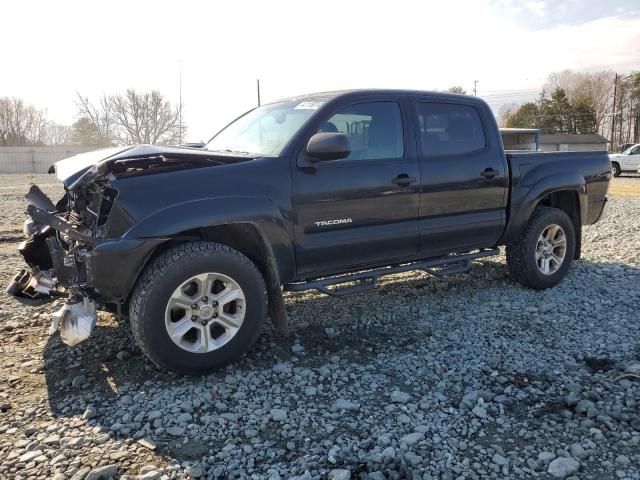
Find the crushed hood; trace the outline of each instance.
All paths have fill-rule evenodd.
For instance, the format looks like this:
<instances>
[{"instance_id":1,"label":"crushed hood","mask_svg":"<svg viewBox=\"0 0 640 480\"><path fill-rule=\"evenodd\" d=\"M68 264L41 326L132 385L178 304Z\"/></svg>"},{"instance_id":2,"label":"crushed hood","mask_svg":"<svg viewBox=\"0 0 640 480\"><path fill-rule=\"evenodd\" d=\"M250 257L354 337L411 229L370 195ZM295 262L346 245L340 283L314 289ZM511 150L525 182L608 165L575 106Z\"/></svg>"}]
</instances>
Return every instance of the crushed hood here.
<instances>
[{"instance_id":1,"label":"crushed hood","mask_svg":"<svg viewBox=\"0 0 640 480\"><path fill-rule=\"evenodd\" d=\"M105 160L114 155L130 149L132 147L111 147L79 154L67 158L54 163L52 168L58 179L64 182L73 175L85 171L90 167L100 162Z\"/></svg>"},{"instance_id":2,"label":"crushed hood","mask_svg":"<svg viewBox=\"0 0 640 480\"><path fill-rule=\"evenodd\" d=\"M243 154L235 152L226 152L210 151L198 148L161 146L155 145L135 145L137 146L114 147L106 148L76 155L54 163L49 172L54 173L68 187L87 174L93 177L98 174L108 174L115 165L124 165L135 162L138 167L161 161L172 162L196 163L209 162L220 164L234 163L252 159L257 157L251 154Z\"/></svg>"}]
</instances>

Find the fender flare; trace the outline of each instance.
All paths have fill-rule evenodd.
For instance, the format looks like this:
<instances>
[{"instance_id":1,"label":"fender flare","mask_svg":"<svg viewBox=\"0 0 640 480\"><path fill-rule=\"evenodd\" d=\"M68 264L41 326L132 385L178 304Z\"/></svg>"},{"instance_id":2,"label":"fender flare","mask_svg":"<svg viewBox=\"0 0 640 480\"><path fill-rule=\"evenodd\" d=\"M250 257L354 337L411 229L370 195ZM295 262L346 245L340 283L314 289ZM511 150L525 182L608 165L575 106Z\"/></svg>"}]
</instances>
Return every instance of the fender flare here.
<instances>
[{"instance_id":1,"label":"fender flare","mask_svg":"<svg viewBox=\"0 0 640 480\"><path fill-rule=\"evenodd\" d=\"M154 212L133 225L122 237L129 239L156 238L171 238L183 232L194 229L233 224L251 224L258 230L268 251L274 258L278 276L283 281L295 277L295 257L290 235L287 230L283 215L269 198L254 196L236 196L234 197L219 197L205 198L172 205Z\"/></svg>"},{"instance_id":2,"label":"fender flare","mask_svg":"<svg viewBox=\"0 0 640 480\"><path fill-rule=\"evenodd\" d=\"M499 243L507 244L517 239L537 206L549 194L562 191L570 191L578 194L579 205L580 223L584 223L588 217L588 198L585 178L576 172L558 172L539 178L534 184L526 185L526 179L515 188L520 192L511 199L510 219L507 229Z\"/></svg>"}]
</instances>

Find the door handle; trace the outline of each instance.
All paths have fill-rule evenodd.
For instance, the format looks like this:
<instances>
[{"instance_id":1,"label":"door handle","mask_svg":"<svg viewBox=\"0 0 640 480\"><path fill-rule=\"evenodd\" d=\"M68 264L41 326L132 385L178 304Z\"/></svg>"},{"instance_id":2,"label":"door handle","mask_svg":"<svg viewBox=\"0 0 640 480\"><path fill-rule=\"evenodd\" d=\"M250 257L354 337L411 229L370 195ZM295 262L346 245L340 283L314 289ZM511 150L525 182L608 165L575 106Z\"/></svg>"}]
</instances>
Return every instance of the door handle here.
<instances>
[{"instance_id":1,"label":"door handle","mask_svg":"<svg viewBox=\"0 0 640 480\"><path fill-rule=\"evenodd\" d=\"M480 173L480 176L484 177L486 179L491 179L495 177L500 175L500 171L494 169L490 167L488 167Z\"/></svg>"},{"instance_id":2,"label":"door handle","mask_svg":"<svg viewBox=\"0 0 640 480\"><path fill-rule=\"evenodd\" d=\"M407 186L417 181L417 179L406 174L401 174L391 180L391 183L401 186Z\"/></svg>"}]
</instances>

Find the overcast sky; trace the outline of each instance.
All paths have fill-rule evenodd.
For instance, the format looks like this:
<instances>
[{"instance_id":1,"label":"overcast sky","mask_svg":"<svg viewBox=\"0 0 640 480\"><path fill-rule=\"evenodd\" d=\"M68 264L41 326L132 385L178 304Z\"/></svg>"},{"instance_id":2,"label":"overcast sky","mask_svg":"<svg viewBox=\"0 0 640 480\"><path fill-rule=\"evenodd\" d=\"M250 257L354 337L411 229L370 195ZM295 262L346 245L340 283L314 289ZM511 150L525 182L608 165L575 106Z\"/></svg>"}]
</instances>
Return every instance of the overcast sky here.
<instances>
[{"instance_id":1,"label":"overcast sky","mask_svg":"<svg viewBox=\"0 0 640 480\"><path fill-rule=\"evenodd\" d=\"M255 81L261 79L263 101L314 91L364 87L443 89L459 84L470 92L478 79L478 90L495 107L504 102L532 99L550 71L566 69L589 71L608 69L624 72L640 69L640 0L581 0L371 1L200 1L51 1L14 0L2 2L0 96L16 96L47 110L51 119L68 125L76 119L75 92L94 97L127 89L157 89L177 103L179 66L182 62L184 119L189 129L188 140L205 139L256 102Z\"/></svg>"}]
</instances>

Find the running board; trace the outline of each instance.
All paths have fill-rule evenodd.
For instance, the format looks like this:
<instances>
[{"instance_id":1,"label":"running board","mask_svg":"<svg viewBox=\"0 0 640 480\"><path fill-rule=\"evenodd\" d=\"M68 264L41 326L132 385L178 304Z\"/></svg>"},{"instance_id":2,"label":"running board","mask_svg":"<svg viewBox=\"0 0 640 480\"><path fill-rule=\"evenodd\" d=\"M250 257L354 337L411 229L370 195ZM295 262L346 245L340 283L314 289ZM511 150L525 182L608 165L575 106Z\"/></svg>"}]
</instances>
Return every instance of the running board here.
<instances>
[{"instance_id":1,"label":"running board","mask_svg":"<svg viewBox=\"0 0 640 480\"><path fill-rule=\"evenodd\" d=\"M500 250L496 249L485 249L473 253L458 255L451 255L444 257L386 267L372 270L302 282L288 284L284 286L284 291L302 291L314 289L331 296L340 297L366 291L374 288L379 278L383 276L415 270L419 270L438 277L459 273L464 273L470 270L472 260L497 255ZM355 283L351 285L335 288L330 287L346 283Z\"/></svg>"}]
</instances>

